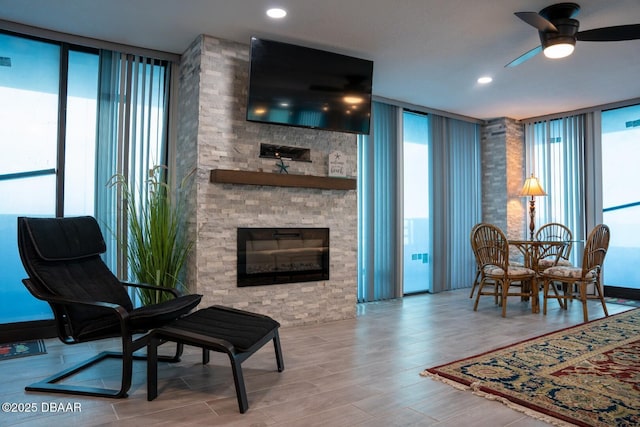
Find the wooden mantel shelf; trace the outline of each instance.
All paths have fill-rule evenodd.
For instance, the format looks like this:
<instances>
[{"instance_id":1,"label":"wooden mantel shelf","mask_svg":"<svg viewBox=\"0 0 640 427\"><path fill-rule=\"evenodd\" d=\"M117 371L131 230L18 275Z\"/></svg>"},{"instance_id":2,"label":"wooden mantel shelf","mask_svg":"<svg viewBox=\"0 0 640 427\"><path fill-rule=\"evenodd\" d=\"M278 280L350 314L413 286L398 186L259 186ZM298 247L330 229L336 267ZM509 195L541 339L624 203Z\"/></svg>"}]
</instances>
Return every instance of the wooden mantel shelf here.
<instances>
[{"instance_id":1,"label":"wooden mantel shelf","mask_svg":"<svg viewBox=\"0 0 640 427\"><path fill-rule=\"evenodd\" d=\"M210 182L215 183L224 183L254 185L294 187L339 190L356 190L356 179L350 178L287 174L283 174L264 172L245 171L221 169L213 169L210 174Z\"/></svg>"}]
</instances>

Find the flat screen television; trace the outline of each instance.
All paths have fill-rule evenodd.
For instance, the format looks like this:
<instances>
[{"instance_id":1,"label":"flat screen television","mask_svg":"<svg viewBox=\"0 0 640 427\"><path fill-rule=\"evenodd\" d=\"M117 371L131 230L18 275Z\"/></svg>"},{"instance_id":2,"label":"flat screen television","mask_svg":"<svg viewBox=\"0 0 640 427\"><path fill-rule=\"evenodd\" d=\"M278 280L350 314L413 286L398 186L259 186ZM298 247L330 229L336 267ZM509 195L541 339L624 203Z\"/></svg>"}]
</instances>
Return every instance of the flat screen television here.
<instances>
[{"instance_id":1,"label":"flat screen television","mask_svg":"<svg viewBox=\"0 0 640 427\"><path fill-rule=\"evenodd\" d=\"M286 125L360 134L369 134L370 123L373 62L367 60L321 50L275 41L252 37L250 53L250 74L246 117L248 121Z\"/></svg>"}]
</instances>

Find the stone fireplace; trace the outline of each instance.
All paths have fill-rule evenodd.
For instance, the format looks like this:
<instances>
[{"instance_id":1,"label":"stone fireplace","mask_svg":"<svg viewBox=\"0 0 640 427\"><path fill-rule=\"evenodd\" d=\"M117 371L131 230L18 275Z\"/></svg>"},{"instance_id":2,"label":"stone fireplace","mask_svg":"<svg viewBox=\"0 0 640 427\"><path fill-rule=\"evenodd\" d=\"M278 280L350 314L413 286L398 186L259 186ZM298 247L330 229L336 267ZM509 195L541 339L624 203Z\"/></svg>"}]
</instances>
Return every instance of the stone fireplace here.
<instances>
[{"instance_id":1,"label":"stone fireplace","mask_svg":"<svg viewBox=\"0 0 640 427\"><path fill-rule=\"evenodd\" d=\"M223 170L279 173L275 159L260 158L260 144L269 144L303 148L310 150L310 160L302 162L288 161L288 174L327 177L329 152L340 151L345 159L347 177L356 177L357 137L350 134L247 122L245 118L246 93L248 84L249 45L217 39L209 36L201 36L183 53L179 76L180 85L177 145L177 165L178 179L195 170L195 185L190 186L188 225L190 234L196 243L188 264L187 281L191 291L203 294L202 307L219 304L266 314L276 319L284 326L317 323L355 317L357 290L357 195L354 189L329 189L270 185L211 182L211 170ZM237 248L239 228L321 228L330 230L331 236L328 249L329 278L320 277L307 281L274 284L267 286L238 286Z\"/></svg>"}]
</instances>

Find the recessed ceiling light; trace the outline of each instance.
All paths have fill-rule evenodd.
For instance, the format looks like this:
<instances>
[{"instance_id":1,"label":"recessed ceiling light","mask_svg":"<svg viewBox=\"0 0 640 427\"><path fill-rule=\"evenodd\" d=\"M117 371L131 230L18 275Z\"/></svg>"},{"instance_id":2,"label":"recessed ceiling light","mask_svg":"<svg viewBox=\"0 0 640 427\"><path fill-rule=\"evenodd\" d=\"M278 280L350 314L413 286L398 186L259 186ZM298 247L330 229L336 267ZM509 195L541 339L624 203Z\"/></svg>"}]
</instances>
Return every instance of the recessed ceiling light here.
<instances>
[{"instance_id":1,"label":"recessed ceiling light","mask_svg":"<svg viewBox=\"0 0 640 427\"><path fill-rule=\"evenodd\" d=\"M348 95L343 97L343 101L348 104L353 104L351 105L359 104L365 101L364 100L364 99L358 96L352 96Z\"/></svg>"},{"instance_id":2,"label":"recessed ceiling light","mask_svg":"<svg viewBox=\"0 0 640 427\"><path fill-rule=\"evenodd\" d=\"M479 84L487 84L492 82L493 78L488 76L485 76L478 78L477 81Z\"/></svg>"},{"instance_id":3,"label":"recessed ceiling light","mask_svg":"<svg viewBox=\"0 0 640 427\"><path fill-rule=\"evenodd\" d=\"M284 18L287 14L287 13L284 9L278 8L272 8L268 10L267 10L266 14L270 17L276 19Z\"/></svg>"}]
</instances>

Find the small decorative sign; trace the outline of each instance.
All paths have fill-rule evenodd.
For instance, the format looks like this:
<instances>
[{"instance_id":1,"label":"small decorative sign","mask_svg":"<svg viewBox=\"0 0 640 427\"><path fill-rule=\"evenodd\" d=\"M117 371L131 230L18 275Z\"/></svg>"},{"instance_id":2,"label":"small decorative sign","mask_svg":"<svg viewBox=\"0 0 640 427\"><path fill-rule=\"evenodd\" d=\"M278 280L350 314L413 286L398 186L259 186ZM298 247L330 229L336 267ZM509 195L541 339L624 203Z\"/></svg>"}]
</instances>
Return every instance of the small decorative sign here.
<instances>
[{"instance_id":1,"label":"small decorative sign","mask_svg":"<svg viewBox=\"0 0 640 427\"><path fill-rule=\"evenodd\" d=\"M338 151L334 151L329 154L328 161L328 176L333 177L346 177L346 160L343 152Z\"/></svg>"}]
</instances>

